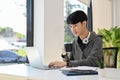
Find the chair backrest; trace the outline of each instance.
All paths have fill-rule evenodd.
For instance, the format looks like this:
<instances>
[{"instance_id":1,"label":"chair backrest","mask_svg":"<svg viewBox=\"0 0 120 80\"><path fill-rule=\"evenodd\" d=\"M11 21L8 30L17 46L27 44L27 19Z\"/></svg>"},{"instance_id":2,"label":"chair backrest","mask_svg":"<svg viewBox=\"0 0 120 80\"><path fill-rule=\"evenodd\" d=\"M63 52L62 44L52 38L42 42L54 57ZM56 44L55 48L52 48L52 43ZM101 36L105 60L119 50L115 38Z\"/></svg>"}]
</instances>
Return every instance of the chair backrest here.
<instances>
[{"instance_id":1,"label":"chair backrest","mask_svg":"<svg viewBox=\"0 0 120 80\"><path fill-rule=\"evenodd\" d=\"M104 67L112 68L116 68L117 66L117 57L118 51L118 47L110 47L106 48L103 48L104 56Z\"/></svg>"}]
</instances>

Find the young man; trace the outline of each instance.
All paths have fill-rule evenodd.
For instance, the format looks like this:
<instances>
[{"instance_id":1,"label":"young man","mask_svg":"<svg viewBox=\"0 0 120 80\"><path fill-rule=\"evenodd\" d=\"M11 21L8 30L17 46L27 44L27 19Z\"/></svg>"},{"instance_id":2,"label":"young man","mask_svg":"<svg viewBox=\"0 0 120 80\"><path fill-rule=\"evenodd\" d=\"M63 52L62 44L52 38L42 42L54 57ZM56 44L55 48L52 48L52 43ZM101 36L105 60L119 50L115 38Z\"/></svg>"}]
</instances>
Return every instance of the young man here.
<instances>
[{"instance_id":1,"label":"young man","mask_svg":"<svg viewBox=\"0 0 120 80\"><path fill-rule=\"evenodd\" d=\"M75 37L76 37L73 42L72 45L72 53L71 51L70 56L68 59L66 52L63 51L62 55L64 59L67 59L64 61L55 61L50 63L49 66L50 67L62 67L67 66L71 67L82 66L98 66L97 61L102 60L103 58L102 42L101 36L100 38L95 32L90 32L87 28L87 16L83 11L79 10L77 11L76 11L71 14L67 17L67 24L69 25L70 29Z\"/></svg>"}]
</instances>

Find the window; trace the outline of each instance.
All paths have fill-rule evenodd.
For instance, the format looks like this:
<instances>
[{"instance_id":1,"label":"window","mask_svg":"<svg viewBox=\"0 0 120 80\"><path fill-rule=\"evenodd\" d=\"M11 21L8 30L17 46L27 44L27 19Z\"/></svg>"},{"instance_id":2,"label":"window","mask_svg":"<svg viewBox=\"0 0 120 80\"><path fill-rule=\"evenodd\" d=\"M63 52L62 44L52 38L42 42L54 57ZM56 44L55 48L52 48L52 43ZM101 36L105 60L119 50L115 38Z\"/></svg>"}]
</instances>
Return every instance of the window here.
<instances>
[{"instance_id":1,"label":"window","mask_svg":"<svg viewBox=\"0 0 120 80\"><path fill-rule=\"evenodd\" d=\"M71 13L77 10L83 10L87 14L88 13L88 8L87 5L84 4L77 0L64 0L64 29L65 31L64 32L66 33L64 34L64 41L65 43L71 43L73 41L74 37L70 30L68 26L66 23L66 18ZM90 16L88 15L88 16ZM91 27L93 27L91 26ZM89 18L89 17L88 17ZM91 17L92 18L92 17ZM89 20L89 19L88 19ZM90 29L91 29L91 28Z\"/></svg>"},{"instance_id":2,"label":"window","mask_svg":"<svg viewBox=\"0 0 120 80\"><path fill-rule=\"evenodd\" d=\"M14 63L18 62L16 63L26 62L26 59L25 46L33 46L33 0L4 0L0 2L0 44L3 46L0 46L0 63Z\"/></svg>"}]
</instances>

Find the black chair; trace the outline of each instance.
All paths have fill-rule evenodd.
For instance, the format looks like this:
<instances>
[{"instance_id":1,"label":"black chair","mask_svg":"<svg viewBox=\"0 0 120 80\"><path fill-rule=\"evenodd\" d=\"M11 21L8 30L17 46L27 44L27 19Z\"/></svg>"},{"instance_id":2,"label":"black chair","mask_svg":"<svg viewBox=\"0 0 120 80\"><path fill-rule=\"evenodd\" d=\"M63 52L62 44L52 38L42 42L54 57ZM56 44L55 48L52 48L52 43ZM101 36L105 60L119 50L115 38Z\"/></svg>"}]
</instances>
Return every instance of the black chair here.
<instances>
[{"instance_id":1,"label":"black chair","mask_svg":"<svg viewBox=\"0 0 120 80\"><path fill-rule=\"evenodd\" d=\"M103 48L104 56L104 67L113 68L117 68L117 59L118 51L118 47L109 47L107 48Z\"/></svg>"}]
</instances>

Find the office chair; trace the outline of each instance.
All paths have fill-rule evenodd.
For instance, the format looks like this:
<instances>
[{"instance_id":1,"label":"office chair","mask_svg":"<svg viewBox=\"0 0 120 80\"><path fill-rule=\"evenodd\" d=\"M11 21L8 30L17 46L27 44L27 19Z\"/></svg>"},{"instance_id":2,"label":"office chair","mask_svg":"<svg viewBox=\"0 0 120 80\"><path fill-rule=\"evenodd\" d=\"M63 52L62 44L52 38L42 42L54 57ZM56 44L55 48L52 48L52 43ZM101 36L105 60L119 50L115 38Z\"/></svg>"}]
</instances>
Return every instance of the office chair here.
<instances>
[{"instance_id":1,"label":"office chair","mask_svg":"<svg viewBox=\"0 0 120 80\"><path fill-rule=\"evenodd\" d=\"M117 59L118 51L118 47L110 47L106 48L103 48L104 56L104 67L112 68L116 68L117 66Z\"/></svg>"}]
</instances>

